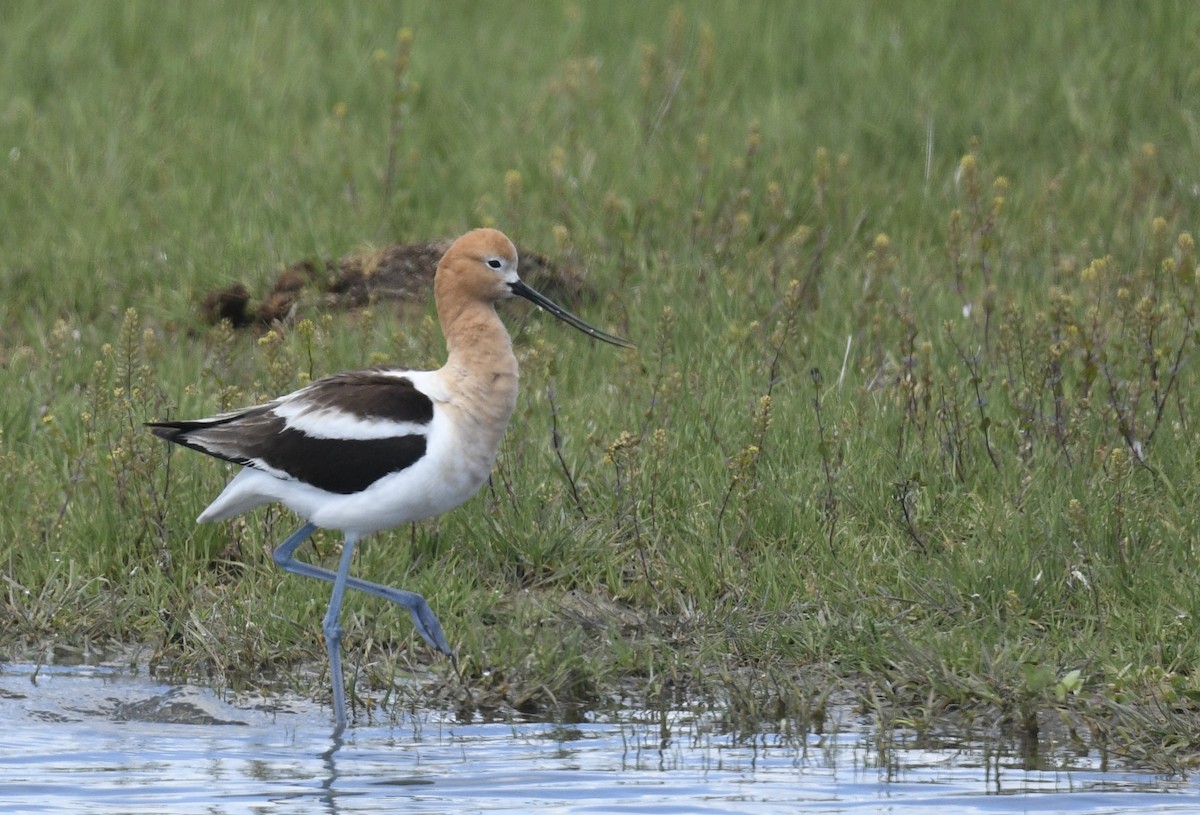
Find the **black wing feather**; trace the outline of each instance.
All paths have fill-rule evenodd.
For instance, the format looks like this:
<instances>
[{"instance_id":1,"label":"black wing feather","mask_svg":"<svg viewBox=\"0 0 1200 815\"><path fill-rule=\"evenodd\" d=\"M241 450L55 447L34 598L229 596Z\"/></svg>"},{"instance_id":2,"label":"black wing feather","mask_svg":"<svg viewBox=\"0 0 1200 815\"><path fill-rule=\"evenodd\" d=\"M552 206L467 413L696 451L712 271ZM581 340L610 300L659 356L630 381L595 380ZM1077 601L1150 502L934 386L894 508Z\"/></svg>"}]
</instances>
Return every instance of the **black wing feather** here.
<instances>
[{"instance_id":1,"label":"black wing feather","mask_svg":"<svg viewBox=\"0 0 1200 815\"><path fill-rule=\"evenodd\" d=\"M317 438L291 427L274 410L281 400L205 419L147 423L152 433L163 439L236 464L286 473L288 477L330 492L346 494L362 491L384 476L409 468L426 453L425 434L409 434L373 439ZM332 409L366 418L426 425L433 419L433 402L406 378L388 374L379 368L336 375L317 381L300 392L312 411Z\"/></svg>"}]
</instances>

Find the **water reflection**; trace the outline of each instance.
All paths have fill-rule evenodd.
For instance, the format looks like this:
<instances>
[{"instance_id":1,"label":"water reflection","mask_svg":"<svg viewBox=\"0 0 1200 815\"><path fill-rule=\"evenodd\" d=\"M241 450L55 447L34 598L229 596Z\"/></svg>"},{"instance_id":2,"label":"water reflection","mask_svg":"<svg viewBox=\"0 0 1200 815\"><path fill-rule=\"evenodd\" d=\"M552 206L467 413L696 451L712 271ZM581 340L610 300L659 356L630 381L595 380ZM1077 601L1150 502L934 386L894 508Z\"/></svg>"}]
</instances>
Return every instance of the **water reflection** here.
<instances>
[{"instance_id":1,"label":"water reflection","mask_svg":"<svg viewBox=\"0 0 1200 815\"><path fill-rule=\"evenodd\" d=\"M334 738L328 711L301 699L240 700L234 705L201 688L162 685L98 668L44 669L32 685L32 668L9 666L0 672L0 718L6 730L0 742L0 812L258 813L273 807L298 813L405 812L527 812L543 810L574 813L677 812L850 812L940 811L948 813L1064 812L1085 813L1200 811L1200 788L1194 782L1104 770L1099 758L1085 753L1041 756L1038 770L1006 749L927 737L882 743L847 710L838 722L836 735L789 739L764 733L747 743L734 741L709 719L682 711L625 711L617 722L586 717L578 723L464 724L431 712L394 726L356 727Z\"/></svg>"},{"instance_id":2,"label":"water reflection","mask_svg":"<svg viewBox=\"0 0 1200 815\"><path fill-rule=\"evenodd\" d=\"M338 812L334 791L337 775L336 754L342 747L344 743L344 732L340 728L331 738L330 746L321 755L325 770L321 786L322 792L321 799L331 814Z\"/></svg>"}]
</instances>

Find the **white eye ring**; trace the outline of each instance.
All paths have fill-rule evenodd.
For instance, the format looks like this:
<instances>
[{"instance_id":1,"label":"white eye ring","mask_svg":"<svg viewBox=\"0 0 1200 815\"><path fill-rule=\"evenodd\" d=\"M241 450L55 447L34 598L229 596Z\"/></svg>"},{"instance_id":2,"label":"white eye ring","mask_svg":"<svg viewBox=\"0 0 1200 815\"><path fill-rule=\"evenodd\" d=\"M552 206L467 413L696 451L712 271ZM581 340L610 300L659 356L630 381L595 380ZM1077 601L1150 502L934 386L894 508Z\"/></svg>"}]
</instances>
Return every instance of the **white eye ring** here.
<instances>
[{"instance_id":1,"label":"white eye ring","mask_svg":"<svg viewBox=\"0 0 1200 815\"><path fill-rule=\"evenodd\" d=\"M486 262L489 267L495 269L501 269L503 265L502 261L496 258L492 258L486 261Z\"/></svg>"}]
</instances>

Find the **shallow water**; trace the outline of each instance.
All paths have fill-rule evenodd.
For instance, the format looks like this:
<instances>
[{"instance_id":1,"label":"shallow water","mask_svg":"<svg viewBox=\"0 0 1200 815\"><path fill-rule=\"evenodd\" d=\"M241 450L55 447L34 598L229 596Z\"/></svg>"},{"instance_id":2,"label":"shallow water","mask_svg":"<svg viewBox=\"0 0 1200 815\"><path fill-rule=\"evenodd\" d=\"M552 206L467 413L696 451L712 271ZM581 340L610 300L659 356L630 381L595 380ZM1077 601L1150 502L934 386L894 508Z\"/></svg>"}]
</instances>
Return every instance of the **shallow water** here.
<instances>
[{"instance_id":1,"label":"shallow water","mask_svg":"<svg viewBox=\"0 0 1200 815\"><path fill-rule=\"evenodd\" d=\"M736 744L693 715L625 711L618 720L580 723L464 724L430 713L395 726L354 727L338 743L330 738L329 711L302 699L233 706L205 688L165 685L102 668L41 667L34 685L31 666L0 666L0 813L352 813L356 812L755 813L919 813L1029 813L1200 812L1200 783L1131 772L1102 772L1096 756L1057 757L1055 770L1025 770L1021 759L978 747L932 750L896 744L882 763L869 729L846 714L835 737L811 737L800 745L764 735L752 746Z\"/></svg>"}]
</instances>

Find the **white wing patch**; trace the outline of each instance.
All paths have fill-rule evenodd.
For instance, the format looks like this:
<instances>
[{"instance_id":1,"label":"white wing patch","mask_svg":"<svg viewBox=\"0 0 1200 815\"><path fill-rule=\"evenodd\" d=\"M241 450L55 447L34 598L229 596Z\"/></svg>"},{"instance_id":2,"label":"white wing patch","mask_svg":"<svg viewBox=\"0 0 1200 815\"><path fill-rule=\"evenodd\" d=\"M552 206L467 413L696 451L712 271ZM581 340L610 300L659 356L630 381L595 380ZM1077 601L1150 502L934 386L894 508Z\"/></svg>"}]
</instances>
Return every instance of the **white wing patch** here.
<instances>
[{"instance_id":1,"label":"white wing patch","mask_svg":"<svg viewBox=\"0 0 1200 815\"><path fill-rule=\"evenodd\" d=\"M312 438L327 439L366 440L428 434L428 424L390 420L373 417L366 417L329 406L319 407L302 399L297 399L277 404L271 411L285 421L286 427L299 431Z\"/></svg>"}]
</instances>

